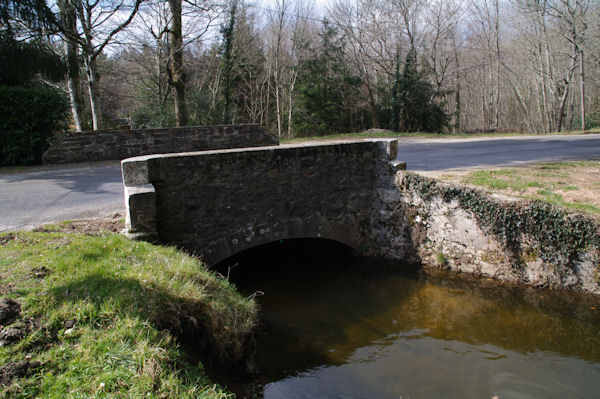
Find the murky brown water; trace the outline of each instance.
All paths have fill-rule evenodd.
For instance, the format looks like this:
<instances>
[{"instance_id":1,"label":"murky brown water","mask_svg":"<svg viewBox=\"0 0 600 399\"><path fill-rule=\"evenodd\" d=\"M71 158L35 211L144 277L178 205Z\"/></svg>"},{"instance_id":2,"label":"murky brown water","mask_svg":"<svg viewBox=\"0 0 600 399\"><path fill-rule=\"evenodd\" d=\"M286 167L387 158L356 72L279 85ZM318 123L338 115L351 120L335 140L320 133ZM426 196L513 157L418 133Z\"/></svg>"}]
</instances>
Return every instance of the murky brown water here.
<instances>
[{"instance_id":1,"label":"murky brown water","mask_svg":"<svg viewBox=\"0 0 600 399\"><path fill-rule=\"evenodd\" d=\"M341 257L324 247L304 247L294 245L259 254L252 260L246 259L231 271L231 277L245 293L264 292L260 299L264 323L258 338L257 362L261 372L261 395L265 398L444 398L600 398L600 314L596 307L599 302L582 296L518 287L504 287L487 280L477 280L443 272L414 271L406 265L363 259Z\"/></svg>"}]
</instances>

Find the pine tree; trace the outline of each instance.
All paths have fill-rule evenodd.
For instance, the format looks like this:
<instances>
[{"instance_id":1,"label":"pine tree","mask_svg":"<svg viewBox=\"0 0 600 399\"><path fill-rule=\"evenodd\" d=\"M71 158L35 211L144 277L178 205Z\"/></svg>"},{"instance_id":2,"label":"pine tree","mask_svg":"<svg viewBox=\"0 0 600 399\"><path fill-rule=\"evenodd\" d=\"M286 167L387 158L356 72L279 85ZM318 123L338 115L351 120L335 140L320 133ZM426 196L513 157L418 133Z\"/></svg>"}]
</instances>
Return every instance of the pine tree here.
<instances>
[{"instance_id":1,"label":"pine tree","mask_svg":"<svg viewBox=\"0 0 600 399\"><path fill-rule=\"evenodd\" d=\"M409 131L440 132L448 125L449 118L441 106L434 101L436 94L432 84L428 82L417 68L417 52L415 48L411 48L406 57L403 71L396 86L399 93L397 93L399 114L397 118L399 122L397 126L393 126L394 130Z\"/></svg>"},{"instance_id":2,"label":"pine tree","mask_svg":"<svg viewBox=\"0 0 600 399\"><path fill-rule=\"evenodd\" d=\"M302 66L299 73L297 86L298 92L297 108L294 120L296 127L296 132L301 135L320 135L351 130L350 115L352 107L349 105L357 100L359 79L351 74L344 61L343 41L339 36L337 30L325 20L320 35L320 43L314 51L314 56L306 61Z\"/></svg>"}]
</instances>

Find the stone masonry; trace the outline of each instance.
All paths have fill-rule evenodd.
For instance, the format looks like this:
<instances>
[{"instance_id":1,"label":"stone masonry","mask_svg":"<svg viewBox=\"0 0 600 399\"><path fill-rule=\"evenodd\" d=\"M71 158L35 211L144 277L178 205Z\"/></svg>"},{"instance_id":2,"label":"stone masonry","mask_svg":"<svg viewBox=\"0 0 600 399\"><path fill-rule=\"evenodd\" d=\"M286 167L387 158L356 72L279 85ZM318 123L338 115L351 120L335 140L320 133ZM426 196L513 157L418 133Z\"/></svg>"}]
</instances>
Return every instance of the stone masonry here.
<instances>
[{"instance_id":1,"label":"stone masonry","mask_svg":"<svg viewBox=\"0 0 600 399\"><path fill-rule=\"evenodd\" d=\"M412 177L407 172L389 170L388 177L380 179L377 213L371 228L371 254L390 258L407 260L439 268L462 272L494 279L540 287L564 289L600 294L600 224L587 216L568 212L545 205L540 209L547 209L552 218L543 223L551 225L554 233L549 242L542 232L543 228L525 230L524 213L517 210L535 205L532 201L496 195L472 188L423 178L425 190L421 191L405 184L405 179ZM495 231L490 225L494 220L486 222L457 199L461 193L474 193L488 206L487 210L491 216L513 215L513 225L516 229L509 244L504 233ZM575 229L583 227L587 231L580 244L568 246L570 254L557 252L556 256L550 256L556 249L578 240L574 234ZM441 188L435 192L427 192L434 186Z\"/></svg>"},{"instance_id":2,"label":"stone masonry","mask_svg":"<svg viewBox=\"0 0 600 399\"><path fill-rule=\"evenodd\" d=\"M132 158L122 162L128 212L129 233L149 237L155 236L162 242L176 244L198 255L208 264L214 264L245 249L282 239L316 237L333 239L358 249L367 243L375 196L376 175L380 165L395 157L395 141L338 144L311 146L272 147L240 150L227 150Z\"/></svg>"},{"instance_id":3,"label":"stone masonry","mask_svg":"<svg viewBox=\"0 0 600 399\"><path fill-rule=\"evenodd\" d=\"M75 162L113 160L118 160L141 155L173 153L196 151L278 145L279 141L277 137L269 133L260 126L250 124L244 125L210 126L171 128L120 130L105 130L70 134L51 146L43 156L44 163L57 164Z\"/></svg>"},{"instance_id":4,"label":"stone masonry","mask_svg":"<svg viewBox=\"0 0 600 399\"><path fill-rule=\"evenodd\" d=\"M213 265L248 248L284 239L321 237L347 244L360 253L408 261L533 286L558 288L600 294L600 225L583 215L572 215L545 205L508 198L498 198L480 190L428 180L403 171L401 165L390 163L396 158L397 140L317 145L311 144L147 156L122 160L129 236L177 245L196 254L208 264ZM551 218L547 223L556 223L564 234L542 235L538 228L519 230L525 216L519 209L545 210ZM514 228L508 241L502 229L506 224L491 226L497 219L496 215L504 215ZM574 240L571 227L587 232ZM551 259L548 254L551 248L559 252ZM481 219L485 212L493 217L489 220ZM476 198L475 203L457 198ZM485 211L476 211L482 204L486 206ZM560 248L568 249L565 256Z\"/></svg>"}]
</instances>

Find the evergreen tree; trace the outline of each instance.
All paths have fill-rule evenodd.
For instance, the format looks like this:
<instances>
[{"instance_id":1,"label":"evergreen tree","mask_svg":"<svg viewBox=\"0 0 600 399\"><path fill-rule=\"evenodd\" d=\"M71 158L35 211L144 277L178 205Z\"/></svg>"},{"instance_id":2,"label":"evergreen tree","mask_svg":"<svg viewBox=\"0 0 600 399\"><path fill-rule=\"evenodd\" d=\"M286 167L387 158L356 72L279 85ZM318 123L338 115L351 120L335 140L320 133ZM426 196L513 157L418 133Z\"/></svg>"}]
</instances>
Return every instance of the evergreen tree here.
<instances>
[{"instance_id":1,"label":"evergreen tree","mask_svg":"<svg viewBox=\"0 0 600 399\"><path fill-rule=\"evenodd\" d=\"M304 62L299 72L297 88L298 98L294 121L298 135L322 135L331 133L351 131L352 127L351 121L353 106L358 97L358 86L361 80L351 74L344 61L343 39L339 37L337 30L326 21L324 21L322 30L319 35L321 41L313 52L314 56Z\"/></svg>"},{"instance_id":2,"label":"evergreen tree","mask_svg":"<svg viewBox=\"0 0 600 399\"><path fill-rule=\"evenodd\" d=\"M47 80L55 82L62 80L66 72L66 67L61 58L51 51L39 41L24 42L18 41L5 31L0 33L0 66L0 85L6 86L23 85L29 85L39 75Z\"/></svg>"},{"instance_id":3,"label":"evergreen tree","mask_svg":"<svg viewBox=\"0 0 600 399\"><path fill-rule=\"evenodd\" d=\"M233 51L234 31L236 24L237 0L232 0L231 3L228 24L222 28L221 32L223 35L223 49L222 58L223 80L223 92L224 102L223 123L228 124L232 123L231 111L232 101L232 72L235 55Z\"/></svg>"},{"instance_id":4,"label":"evergreen tree","mask_svg":"<svg viewBox=\"0 0 600 399\"><path fill-rule=\"evenodd\" d=\"M395 114L391 117L399 122L393 124L393 130L406 131L439 132L448 126L449 117L441 106L434 101L437 94L434 89L432 84L428 82L417 68L417 53L415 48L411 48L406 57L403 71L397 80L397 84L394 84L395 96L397 96L398 106L394 108L394 112L398 112L398 115Z\"/></svg>"},{"instance_id":5,"label":"evergreen tree","mask_svg":"<svg viewBox=\"0 0 600 399\"><path fill-rule=\"evenodd\" d=\"M25 29L40 36L44 30L54 32L58 30L58 21L55 15L47 4L45 0L0 0L0 33L4 34L3 39L8 36L14 38Z\"/></svg>"},{"instance_id":6,"label":"evergreen tree","mask_svg":"<svg viewBox=\"0 0 600 399\"><path fill-rule=\"evenodd\" d=\"M43 0L26 1L0 0L0 166L11 165L26 165L40 163L43 152L47 149L53 139L54 133L62 128L67 115L67 103L65 93L40 81L40 77L48 81L60 81L66 73L66 67L59 56L53 53L41 39L41 31L44 25L56 22L46 14L51 13ZM29 36L33 36L34 40L26 41L16 40L25 32L23 27L29 27Z\"/></svg>"}]
</instances>

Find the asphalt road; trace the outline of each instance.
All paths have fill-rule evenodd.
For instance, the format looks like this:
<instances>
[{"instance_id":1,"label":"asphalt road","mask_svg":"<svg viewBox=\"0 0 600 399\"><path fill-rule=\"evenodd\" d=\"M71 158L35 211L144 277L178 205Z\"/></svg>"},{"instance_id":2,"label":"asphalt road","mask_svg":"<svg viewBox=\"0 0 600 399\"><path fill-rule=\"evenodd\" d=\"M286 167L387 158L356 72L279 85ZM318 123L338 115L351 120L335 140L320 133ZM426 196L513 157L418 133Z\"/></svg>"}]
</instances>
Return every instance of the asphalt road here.
<instances>
[{"instance_id":1,"label":"asphalt road","mask_svg":"<svg viewBox=\"0 0 600 399\"><path fill-rule=\"evenodd\" d=\"M124 198L120 164L116 163L111 165L72 167L20 173L0 174L0 231L23 229L38 226L44 223L104 215L116 210L124 209Z\"/></svg>"},{"instance_id":2,"label":"asphalt road","mask_svg":"<svg viewBox=\"0 0 600 399\"><path fill-rule=\"evenodd\" d=\"M512 166L535 162L562 160L600 159L600 134L589 135L509 137L505 138L455 139L439 139L404 143L400 140L398 155L398 160L407 162L407 169L421 171L434 171L452 169L459 169Z\"/></svg>"},{"instance_id":3,"label":"asphalt road","mask_svg":"<svg viewBox=\"0 0 600 399\"><path fill-rule=\"evenodd\" d=\"M79 218L100 216L124 208L123 190L120 164L98 165L91 164L75 167L53 168L46 170L0 174L0 231L24 229L46 223ZM534 136L513 138L479 139L400 139L398 160L407 162L408 170L425 171L482 167L514 166L525 163L556 160L600 159L600 134L575 136Z\"/></svg>"}]
</instances>

